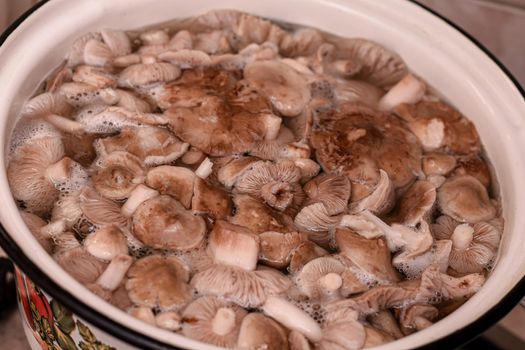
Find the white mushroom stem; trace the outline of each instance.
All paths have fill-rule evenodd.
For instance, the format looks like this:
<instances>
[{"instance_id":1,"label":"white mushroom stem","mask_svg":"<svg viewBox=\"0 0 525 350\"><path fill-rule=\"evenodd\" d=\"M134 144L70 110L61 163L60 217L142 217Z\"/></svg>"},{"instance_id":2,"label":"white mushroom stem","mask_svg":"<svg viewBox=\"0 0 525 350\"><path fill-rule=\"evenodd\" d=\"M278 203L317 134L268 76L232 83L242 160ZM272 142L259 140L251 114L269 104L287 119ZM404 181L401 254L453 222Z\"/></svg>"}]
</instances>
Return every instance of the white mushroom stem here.
<instances>
[{"instance_id":1,"label":"white mushroom stem","mask_svg":"<svg viewBox=\"0 0 525 350\"><path fill-rule=\"evenodd\" d=\"M228 334L234 329L235 325L236 317L235 313L232 309L223 307L218 309L211 323L212 328L213 332L221 336Z\"/></svg>"},{"instance_id":2,"label":"white mushroom stem","mask_svg":"<svg viewBox=\"0 0 525 350\"><path fill-rule=\"evenodd\" d=\"M314 320L307 314L305 312L289 302L278 297L273 296L269 296L264 304L263 303L262 309L264 313L273 318L291 330L295 330L301 333L313 342L317 342L321 340L322 336L322 332L320 327L315 320Z\"/></svg>"},{"instance_id":3,"label":"white mushroom stem","mask_svg":"<svg viewBox=\"0 0 525 350\"><path fill-rule=\"evenodd\" d=\"M157 62L157 59L153 56L149 55L145 55L141 57L141 62L144 64L152 64Z\"/></svg>"},{"instance_id":4,"label":"white mushroom stem","mask_svg":"<svg viewBox=\"0 0 525 350\"><path fill-rule=\"evenodd\" d=\"M113 259L102 274L97 280L97 284L106 290L113 291L118 288L132 263L134 259L127 255L119 255Z\"/></svg>"},{"instance_id":5,"label":"white mushroom stem","mask_svg":"<svg viewBox=\"0 0 525 350\"><path fill-rule=\"evenodd\" d=\"M165 329L173 331L179 330L181 327L181 318L179 314L175 312L171 311L167 312L164 312L160 313L155 316L155 322L157 326L162 328Z\"/></svg>"},{"instance_id":6,"label":"white mushroom stem","mask_svg":"<svg viewBox=\"0 0 525 350\"><path fill-rule=\"evenodd\" d=\"M266 131L265 136L264 136L266 140L272 140L276 139L280 129L281 125L282 119L274 115L269 115L266 119Z\"/></svg>"},{"instance_id":7,"label":"white mushroom stem","mask_svg":"<svg viewBox=\"0 0 525 350\"><path fill-rule=\"evenodd\" d=\"M126 216L131 217L139 205L147 200L158 196L159 192L144 185L140 184L135 187L121 209L122 214Z\"/></svg>"},{"instance_id":8,"label":"white mushroom stem","mask_svg":"<svg viewBox=\"0 0 525 350\"><path fill-rule=\"evenodd\" d=\"M65 132L75 134L84 134L84 129L82 124L74 120L69 119L55 114L50 114L45 117L46 120L58 129Z\"/></svg>"},{"instance_id":9,"label":"white mushroom stem","mask_svg":"<svg viewBox=\"0 0 525 350\"><path fill-rule=\"evenodd\" d=\"M138 319L144 322L153 325L157 324L156 323L155 316L150 308L146 307L134 307L127 311L129 312L127 313Z\"/></svg>"},{"instance_id":10,"label":"white mushroom stem","mask_svg":"<svg viewBox=\"0 0 525 350\"><path fill-rule=\"evenodd\" d=\"M453 243L453 247L459 250L464 250L468 248L471 243L473 238L474 230L469 224L461 224L456 227L451 237L452 243Z\"/></svg>"},{"instance_id":11,"label":"white mushroom stem","mask_svg":"<svg viewBox=\"0 0 525 350\"><path fill-rule=\"evenodd\" d=\"M419 102L424 95L426 88L423 82L411 74L408 74L400 81L395 85L383 96L379 102L379 109L385 111L391 110L396 106L402 103L408 103L413 104Z\"/></svg>"},{"instance_id":12,"label":"white mushroom stem","mask_svg":"<svg viewBox=\"0 0 525 350\"><path fill-rule=\"evenodd\" d=\"M69 157L64 157L59 161L51 165L45 170L45 174L48 179L54 184L55 184L67 181L70 175L70 166L72 161Z\"/></svg>"},{"instance_id":13,"label":"white mushroom stem","mask_svg":"<svg viewBox=\"0 0 525 350\"><path fill-rule=\"evenodd\" d=\"M205 179L212 173L213 163L209 158L205 158L201 163L197 169L196 168L195 174L199 177L203 179Z\"/></svg>"},{"instance_id":14,"label":"white mushroom stem","mask_svg":"<svg viewBox=\"0 0 525 350\"><path fill-rule=\"evenodd\" d=\"M342 285L343 281L340 275L336 273L328 273L319 279L319 284L323 290L329 294L330 294L338 290Z\"/></svg>"},{"instance_id":15,"label":"white mushroom stem","mask_svg":"<svg viewBox=\"0 0 525 350\"><path fill-rule=\"evenodd\" d=\"M44 236L53 238L58 236L63 233L66 229L66 224L65 220L61 219L49 223L41 228L40 231Z\"/></svg>"}]
</instances>

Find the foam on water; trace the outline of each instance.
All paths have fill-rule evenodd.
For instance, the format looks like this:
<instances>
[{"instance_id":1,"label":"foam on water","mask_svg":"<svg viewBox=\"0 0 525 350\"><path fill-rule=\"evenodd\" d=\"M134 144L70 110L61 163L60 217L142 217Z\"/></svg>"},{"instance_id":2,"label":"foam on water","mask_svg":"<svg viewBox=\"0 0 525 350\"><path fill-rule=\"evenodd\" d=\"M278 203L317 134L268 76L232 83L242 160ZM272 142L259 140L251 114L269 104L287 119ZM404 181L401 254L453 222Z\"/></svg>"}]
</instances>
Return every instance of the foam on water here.
<instances>
[{"instance_id":1,"label":"foam on water","mask_svg":"<svg viewBox=\"0 0 525 350\"><path fill-rule=\"evenodd\" d=\"M56 128L46 121L40 119L28 117L29 118L22 118L17 124L11 136L9 151L10 155L14 154L17 148L28 143L32 140L48 137L61 137L60 132Z\"/></svg>"},{"instance_id":2,"label":"foam on water","mask_svg":"<svg viewBox=\"0 0 525 350\"><path fill-rule=\"evenodd\" d=\"M316 302L308 299L304 300L299 300L292 298L288 298L288 301L306 313L319 324L321 325L324 323L326 315L326 311L324 307L320 302Z\"/></svg>"}]
</instances>

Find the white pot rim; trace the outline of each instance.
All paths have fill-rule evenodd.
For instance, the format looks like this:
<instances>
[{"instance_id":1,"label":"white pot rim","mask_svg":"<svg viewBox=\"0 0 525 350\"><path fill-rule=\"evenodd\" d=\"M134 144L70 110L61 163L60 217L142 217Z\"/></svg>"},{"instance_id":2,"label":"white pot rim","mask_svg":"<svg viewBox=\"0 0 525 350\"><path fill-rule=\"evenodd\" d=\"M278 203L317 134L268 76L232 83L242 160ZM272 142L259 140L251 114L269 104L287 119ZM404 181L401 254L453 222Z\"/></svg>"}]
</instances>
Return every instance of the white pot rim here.
<instances>
[{"instance_id":1,"label":"white pot rim","mask_svg":"<svg viewBox=\"0 0 525 350\"><path fill-rule=\"evenodd\" d=\"M50 277L30 258L24 252L19 245L9 234L2 223L0 227L0 245L15 263L33 282L76 314L100 329L105 331L125 342L141 349L179 349L178 347L153 338L130 328L120 323L87 305L85 302L62 287ZM455 348L467 342L486 330L506 315L525 295L525 275L521 277L506 295L474 321L461 327L445 336L431 341L417 348L428 349ZM509 71L493 54L474 38L458 26L446 18L438 14L426 6L419 3L415 0L406 0L414 5L439 18L457 31L457 35L465 37L474 44L500 68L502 74L510 80L522 97L525 105L525 91ZM0 48L16 29L36 11L41 7L50 2L50 0L42 0L22 15L0 35ZM193 347L197 343L190 341L186 344Z\"/></svg>"}]
</instances>

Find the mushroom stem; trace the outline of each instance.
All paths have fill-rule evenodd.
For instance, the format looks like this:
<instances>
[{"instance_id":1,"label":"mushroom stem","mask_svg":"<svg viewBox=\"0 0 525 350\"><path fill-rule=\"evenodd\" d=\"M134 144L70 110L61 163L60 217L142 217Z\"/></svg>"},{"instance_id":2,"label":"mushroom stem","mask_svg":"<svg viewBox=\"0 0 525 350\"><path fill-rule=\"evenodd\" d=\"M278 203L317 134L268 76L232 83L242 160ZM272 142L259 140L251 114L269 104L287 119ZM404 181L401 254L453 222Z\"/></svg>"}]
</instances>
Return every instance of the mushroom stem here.
<instances>
[{"instance_id":1,"label":"mushroom stem","mask_svg":"<svg viewBox=\"0 0 525 350\"><path fill-rule=\"evenodd\" d=\"M280 129L282 119L274 115L269 115L266 119L266 130L265 137L264 135L265 140L272 140L276 139Z\"/></svg>"},{"instance_id":2,"label":"mushroom stem","mask_svg":"<svg viewBox=\"0 0 525 350\"><path fill-rule=\"evenodd\" d=\"M402 103L408 103L413 104L419 102L425 93L426 88L424 83L411 74L408 74L384 95L379 102L379 110L388 111L392 109L396 106Z\"/></svg>"},{"instance_id":3,"label":"mushroom stem","mask_svg":"<svg viewBox=\"0 0 525 350\"><path fill-rule=\"evenodd\" d=\"M54 184L61 183L59 182L64 182L69 178L70 174L70 167L72 160L68 157L64 157L59 161L55 163L50 165L45 171L46 177Z\"/></svg>"},{"instance_id":4,"label":"mushroom stem","mask_svg":"<svg viewBox=\"0 0 525 350\"><path fill-rule=\"evenodd\" d=\"M220 307L217 311L212 321L212 328L213 332L221 336L223 336L230 333L235 327L236 316L234 311L232 309L224 307Z\"/></svg>"},{"instance_id":5,"label":"mushroom stem","mask_svg":"<svg viewBox=\"0 0 525 350\"><path fill-rule=\"evenodd\" d=\"M113 291L118 288L132 263L133 259L128 255L119 255L113 259L106 269L97 280L97 284L106 290Z\"/></svg>"},{"instance_id":6,"label":"mushroom stem","mask_svg":"<svg viewBox=\"0 0 525 350\"><path fill-rule=\"evenodd\" d=\"M462 224L457 226L454 230L453 234L451 235L451 239L453 243L454 248L460 250L464 250L468 248L473 239L474 229L468 224Z\"/></svg>"},{"instance_id":7,"label":"mushroom stem","mask_svg":"<svg viewBox=\"0 0 525 350\"><path fill-rule=\"evenodd\" d=\"M151 325L155 325L156 323L155 316L153 312L150 308L146 307L134 307L129 310L128 309L128 314L142 321Z\"/></svg>"},{"instance_id":8,"label":"mushroom stem","mask_svg":"<svg viewBox=\"0 0 525 350\"><path fill-rule=\"evenodd\" d=\"M281 298L273 296L269 296L262 307L263 312L291 330L295 330L301 333L314 342L320 341L322 337L322 333L321 329L315 320L314 320L307 314L305 312L289 302Z\"/></svg>"},{"instance_id":9,"label":"mushroom stem","mask_svg":"<svg viewBox=\"0 0 525 350\"><path fill-rule=\"evenodd\" d=\"M414 323L416 327L417 330L419 331L429 327L433 325L433 322L432 322L427 319L423 317L415 317L414 319Z\"/></svg>"},{"instance_id":10,"label":"mushroom stem","mask_svg":"<svg viewBox=\"0 0 525 350\"><path fill-rule=\"evenodd\" d=\"M330 294L338 290L342 285L342 279L340 275L332 272L325 275L319 279L319 283L322 289L329 294Z\"/></svg>"},{"instance_id":11,"label":"mushroom stem","mask_svg":"<svg viewBox=\"0 0 525 350\"><path fill-rule=\"evenodd\" d=\"M286 209L292 202L294 197L292 192L290 184L286 182L279 181L277 182L272 182L264 185L261 189L261 194L265 202L269 205L278 210L282 211Z\"/></svg>"},{"instance_id":12,"label":"mushroom stem","mask_svg":"<svg viewBox=\"0 0 525 350\"><path fill-rule=\"evenodd\" d=\"M65 132L79 135L80 134L84 134L84 128L82 124L76 121L54 114L50 114L45 117L46 121L47 121L58 129Z\"/></svg>"},{"instance_id":13,"label":"mushroom stem","mask_svg":"<svg viewBox=\"0 0 525 350\"><path fill-rule=\"evenodd\" d=\"M196 168L195 174L199 177L203 179L206 179L212 172L213 163L211 162L209 158L205 158L201 163L197 169Z\"/></svg>"},{"instance_id":14,"label":"mushroom stem","mask_svg":"<svg viewBox=\"0 0 525 350\"><path fill-rule=\"evenodd\" d=\"M159 195L159 192L148 187L144 185L140 184L141 185L136 186L130 194L129 198L127 200L124 204L121 209L122 214L126 216L131 217L139 205L146 201Z\"/></svg>"}]
</instances>

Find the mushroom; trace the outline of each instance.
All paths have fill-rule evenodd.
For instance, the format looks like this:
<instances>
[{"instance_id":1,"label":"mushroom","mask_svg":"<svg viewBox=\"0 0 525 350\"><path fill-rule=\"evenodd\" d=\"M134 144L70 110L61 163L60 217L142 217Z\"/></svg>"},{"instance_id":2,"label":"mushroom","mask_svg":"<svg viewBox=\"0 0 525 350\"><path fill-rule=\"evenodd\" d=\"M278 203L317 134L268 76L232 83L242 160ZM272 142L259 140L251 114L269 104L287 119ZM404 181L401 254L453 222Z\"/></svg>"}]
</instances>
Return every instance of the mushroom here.
<instances>
[{"instance_id":1,"label":"mushroom","mask_svg":"<svg viewBox=\"0 0 525 350\"><path fill-rule=\"evenodd\" d=\"M421 330L427 328L433 324L432 320L437 320L439 311L436 307L429 305L419 304L415 304L407 308L402 308L399 318L399 322L402 330L405 335L408 335Z\"/></svg>"},{"instance_id":2,"label":"mushroom","mask_svg":"<svg viewBox=\"0 0 525 350\"><path fill-rule=\"evenodd\" d=\"M395 270L392 266L390 252L387 244L383 238L366 239L350 229L336 228L334 237L341 254L352 262L360 270L372 276L375 280L381 284L398 282L399 278Z\"/></svg>"},{"instance_id":3,"label":"mushroom","mask_svg":"<svg viewBox=\"0 0 525 350\"><path fill-rule=\"evenodd\" d=\"M308 234L309 239L323 246L327 246L332 240L332 235L331 230L341 221L341 215L330 216L324 204L322 203L316 203L303 207L301 210L295 217L294 222L297 227L298 228Z\"/></svg>"},{"instance_id":4,"label":"mushroom","mask_svg":"<svg viewBox=\"0 0 525 350\"><path fill-rule=\"evenodd\" d=\"M424 173L427 177L434 175L448 175L456 166L456 159L454 156L443 153L432 152L434 153L428 153L423 156L422 163L422 169Z\"/></svg>"},{"instance_id":5,"label":"mushroom","mask_svg":"<svg viewBox=\"0 0 525 350\"><path fill-rule=\"evenodd\" d=\"M408 255L402 254L395 256L391 264L404 274L407 278L412 279L419 277L428 266L433 265L438 266L441 272L446 273L448 266L449 268L451 251L453 244L451 240L435 240L429 250L419 255Z\"/></svg>"},{"instance_id":6,"label":"mushroom","mask_svg":"<svg viewBox=\"0 0 525 350\"><path fill-rule=\"evenodd\" d=\"M115 92L117 94L118 98L117 106L122 107L132 112L152 113L152 108L150 104L144 100L138 97L131 92L124 90L120 89L116 89Z\"/></svg>"},{"instance_id":7,"label":"mushroom","mask_svg":"<svg viewBox=\"0 0 525 350\"><path fill-rule=\"evenodd\" d=\"M467 223L461 224L445 216L440 216L432 227L433 232L436 239L450 239L452 242L452 248L450 253L449 262L450 267L459 273L463 274L481 272L490 266L494 258L498 248L501 234L499 230L491 224L484 222L480 222L472 225Z\"/></svg>"},{"instance_id":8,"label":"mushroom","mask_svg":"<svg viewBox=\"0 0 525 350\"><path fill-rule=\"evenodd\" d=\"M205 179L212 174L213 170L213 163L207 156L199 165L195 171L195 175L201 179Z\"/></svg>"},{"instance_id":9,"label":"mushroom","mask_svg":"<svg viewBox=\"0 0 525 350\"><path fill-rule=\"evenodd\" d=\"M135 306L130 308L127 312L132 316L148 324L152 325L156 325L155 315L151 309L152 308L144 307L137 307Z\"/></svg>"},{"instance_id":10,"label":"mushroom","mask_svg":"<svg viewBox=\"0 0 525 350\"><path fill-rule=\"evenodd\" d=\"M94 66L105 66L110 65L113 57L113 54L110 48L104 43L98 40L94 39L89 39L85 44L84 48L83 57L83 63Z\"/></svg>"},{"instance_id":11,"label":"mushroom","mask_svg":"<svg viewBox=\"0 0 525 350\"><path fill-rule=\"evenodd\" d=\"M398 199L397 210L392 216L391 221L399 222L407 226L413 227L422 220L428 220L431 218L434 205L436 201L436 188L430 181L420 180L412 184L402 196Z\"/></svg>"},{"instance_id":12,"label":"mushroom","mask_svg":"<svg viewBox=\"0 0 525 350\"><path fill-rule=\"evenodd\" d=\"M102 89L116 86L116 77L107 70L103 68L84 65L82 65L75 68L72 78L74 82L87 84L95 87L99 89Z\"/></svg>"},{"instance_id":13,"label":"mushroom","mask_svg":"<svg viewBox=\"0 0 525 350\"><path fill-rule=\"evenodd\" d=\"M402 104L396 107L394 112L408 123L409 129L416 135L423 146L427 150L435 150L439 148L458 154L475 154L479 153L481 146L479 137L473 124L456 110L442 102L431 102L423 101L414 105Z\"/></svg>"},{"instance_id":14,"label":"mushroom","mask_svg":"<svg viewBox=\"0 0 525 350\"><path fill-rule=\"evenodd\" d=\"M156 315L155 318L155 324L159 327L167 330L174 331L180 330L182 326L181 321L181 317L177 312L169 311L167 312L162 312Z\"/></svg>"},{"instance_id":15,"label":"mushroom","mask_svg":"<svg viewBox=\"0 0 525 350\"><path fill-rule=\"evenodd\" d=\"M128 67L132 65L139 64L141 61L141 55L137 53L133 53L131 54L115 57L113 61L113 66L114 66L118 68L124 68Z\"/></svg>"},{"instance_id":16,"label":"mushroom","mask_svg":"<svg viewBox=\"0 0 525 350\"><path fill-rule=\"evenodd\" d=\"M107 264L98 259L89 253L82 247L79 244L77 247L70 249L63 249L59 252L55 253L54 258L61 267L71 276L84 285L95 283L105 270L107 266Z\"/></svg>"},{"instance_id":17,"label":"mushroom","mask_svg":"<svg viewBox=\"0 0 525 350\"><path fill-rule=\"evenodd\" d=\"M234 216L229 220L234 224L246 227L255 233L258 234L268 231L285 232L291 232L295 230L294 228L292 219L288 216L271 208L263 203L259 200L248 195L240 194L236 194L233 198L234 206L235 204Z\"/></svg>"},{"instance_id":18,"label":"mushroom","mask_svg":"<svg viewBox=\"0 0 525 350\"><path fill-rule=\"evenodd\" d=\"M42 118L60 130L73 133L81 133L80 126L69 118L73 110L73 109L60 94L43 93L26 102L21 112L21 116L24 118Z\"/></svg>"},{"instance_id":19,"label":"mushroom","mask_svg":"<svg viewBox=\"0 0 525 350\"><path fill-rule=\"evenodd\" d=\"M121 230L115 225L108 225L100 228L86 238L83 243L86 249L89 253L102 260L111 260L119 255L125 255L128 253L128 249L126 237L122 234Z\"/></svg>"},{"instance_id":20,"label":"mushroom","mask_svg":"<svg viewBox=\"0 0 525 350\"><path fill-rule=\"evenodd\" d=\"M345 297L351 294L362 292L368 289L366 285L357 280L353 273L339 260L333 257L320 257L310 261L304 265L295 277L295 282L301 292L312 300L318 300L325 301Z\"/></svg>"},{"instance_id":21,"label":"mushroom","mask_svg":"<svg viewBox=\"0 0 525 350\"><path fill-rule=\"evenodd\" d=\"M72 44L66 56L66 67L73 67L78 65L84 63L84 50L87 43L89 41L92 39L98 40L102 40L100 33L95 33L91 32L93 33L88 33L76 39Z\"/></svg>"},{"instance_id":22,"label":"mushroom","mask_svg":"<svg viewBox=\"0 0 525 350\"><path fill-rule=\"evenodd\" d=\"M126 67L120 74L118 80L118 86L121 87L136 88L145 85L156 83L173 81L179 77L181 73L180 69L176 66L170 63L162 62L157 62L153 56L144 56L141 63L136 64Z\"/></svg>"},{"instance_id":23,"label":"mushroom","mask_svg":"<svg viewBox=\"0 0 525 350\"><path fill-rule=\"evenodd\" d=\"M247 228L229 223L218 219L215 223L209 237L209 243L208 247L214 259L215 263L236 266L246 270L254 270L257 263L259 251L259 245L260 239Z\"/></svg>"},{"instance_id":24,"label":"mushroom","mask_svg":"<svg viewBox=\"0 0 525 350\"><path fill-rule=\"evenodd\" d=\"M177 51L178 50L191 49L193 46L193 41L191 33L187 30L179 30L173 36L170 40L169 45L172 49Z\"/></svg>"},{"instance_id":25,"label":"mushroom","mask_svg":"<svg viewBox=\"0 0 525 350\"><path fill-rule=\"evenodd\" d=\"M403 334L400 329L397 321L390 310L383 310L373 314L369 315L366 319L370 324L375 329L382 331L390 336L394 339L398 339L403 337Z\"/></svg>"},{"instance_id":26,"label":"mushroom","mask_svg":"<svg viewBox=\"0 0 525 350\"><path fill-rule=\"evenodd\" d=\"M102 157L97 161L91 178L93 185L97 192L108 199L119 200L127 198L133 189L139 184L143 182L145 174L140 159L130 153L123 151L116 151Z\"/></svg>"},{"instance_id":27,"label":"mushroom","mask_svg":"<svg viewBox=\"0 0 525 350\"><path fill-rule=\"evenodd\" d=\"M172 51L167 51L162 53L158 55L159 59L169 62L177 66L182 69L204 68L210 65L212 61L209 55L203 51L187 49Z\"/></svg>"},{"instance_id":28,"label":"mushroom","mask_svg":"<svg viewBox=\"0 0 525 350\"><path fill-rule=\"evenodd\" d=\"M476 223L482 221L487 221L496 216L496 210L488 195L486 188L475 177L468 175L460 175L448 179L437 191L437 200L442 213L447 215L461 222Z\"/></svg>"},{"instance_id":29,"label":"mushroom","mask_svg":"<svg viewBox=\"0 0 525 350\"><path fill-rule=\"evenodd\" d=\"M295 166L300 169L301 175L301 183L304 183L308 181L318 174L320 170L320 166L314 161L308 158L296 158L298 159L293 159Z\"/></svg>"},{"instance_id":30,"label":"mushroom","mask_svg":"<svg viewBox=\"0 0 525 350\"><path fill-rule=\"evenodd\" d=\"M186 168L165 165L163 166L158 166L148 171L145 182L150 187L160 192L160 193L169 195L176 199L187 209L191 208L191 203L194 191L194 184L196 177L193 171Z\"/></svg>"},{"instance_id":31,"label":"mushroom","mask_svg":"<svg viewBox=\"0 0 525 350\"><path fill-rule=\"evenodd\" d=\"M81 165L86 168L87 168L92 164L96 157L96 152L93 143L98 135L88 134L87 136L86 134L80 135L68 133L63 133L62 141L64 146L65 155Z\"/></svg>"},{"instance_id":32,"label":"mushroom","mask_svg":"<svg viewBox=\"0 0 525 350\"><path fill-rule=\"evenodd\" d=\"M269 296L282 294L288 290L291 286L291 282L285 275L274 269L268 268L266 269L260 268L254 271L248 271L235 266L218 264L206 270L196 273L191 280L191 284L200 295L215 295L246 308L253 308L260 307L266 300Z\"/></svg>"},{"instance_id":33,"label":"mushroom","mask_svg":"<svg viewBox=\"0 0 525 350\"><path fill-rule=\"evenodd\" d=\"M134 235L143 243L150 247L158 249L187 250L198 246L204 238L206 231L206 226L204 220L200 217L192 214L184 208L181 203L167 195L161 195L148 200L138 206L133 215L132 220L132 227Z\"/></svg>"},{"instance_id":34,"label":"mushroom","mask_svg":"<svg viewBox=\"0 0 525 350\"><path fill-rule=\"evenodd\" d=\"M217 176L222 185L228 189L232 188L241 175L252 168L259 159L255 157L241 157L239 158L235 158L223 166L218 170Z\"/></svg>"},{"instance_id":35,"label":"mushroom","mask_svg":"<svg viewBox=\"0 0 525 350\"><path fill-rule=\"evenodd\" d=\"M383 170L379 168L380 178L376 186L373 190L371 194L356 202L350 204L349 206L351 213L359 213L365 210L367 210L378 216L385 214L391 211L395 204L395 194L394 187L387 173Z\"/></svg>"},{"instance_id":36,"label":"mushroom","mask_svg":"<svg viewBox=\"0 0 525 350\"><path fill-rule=\"evenodd\" d=\"M122 215L120 205L113 201L100 196L92 187L86 187L79 193L78 202L79 208L86 219L94 225L109 225L114 224L124 228L128 223L128 219L126 216ZM64 205L68 204L64 201Z\"/></svg>"},{"instance_id":37,"label":"mushroom","mask_svg":"<svg viewBox=\"0 0 525 350\"><path fill-rule=\"evenodd\" d=\"M414 104L420 101L425 93L426 87L423 81L422 81L411 74L408 74L389 90L381 99L379 103L379 109L385 111L390 111L398 105L403 103Z\"/></svg>"},{"instance_id":38,"label":"mushroom","mask_svg":"<svg viewBox=\"0 0 525 350\"><path fill-rule=\"evenodd\" d=\"M205 156L203 152L192 146L191 146L185 154L180 158L182 163L188 165L194 165L198 163L200 163L204 160Z\"/></svg>"},{"instance_id":39,"label":"mushroom","mask_svg":"<svg viewBox=\"0 0 525 350\"><path fill-rule=\"evenodd\" d=\"M222 189L212 185L199 177L196 177L194 182L192 203L191 203L192 211L199 214L205 213L216 219L226 219L231 213L233 205L229 193Z\"/></svg>"},{"instance_id":40,"label":"mushroom","mask_svg":"<svg viewBox=\"0 0 525 350\"><path fill-rule=\"evenodd\" d=\"M268 231L259 234L260 244L259 261L272 267L280 269L288 266L292 257L292 254L299 245L306 240L305 235L297 232L283 233Z\"/></svg>"},{"instance_id":41,"label":"mushroom","mask_svg":"<svg viewBox=\"0 0 525 350\"><path fill-rule=\"evenodd\" d=\"M297 210L304 200L304 194L299 183L301 177L301 173L292 160L283 160L276 163L260 161L254 164L237 179L234 186L234 193L243 193L252 195L262 199L267 204L275 209L282 211L288 210L293 212Z\"/></svg>"},{"instance_id":42,"label":"mushroom","mask_svg":"<svg viewBox=\"0 0 525 350\"><path fill-rule=\"evenodd\" d=\"M321 174L304 185L303 189L309 199L308 203L315 203L319 202L323 204L329 215L338 215L346 209L350 195L350 182L346 177L329 174Z\"/></svg>"},{"instance_id":43,"label":"mushroom","mask_svg":"<svg viewBox=\"0 0 525 350\"><path fill-rule=\"evenodd\" d=\"M152 30L145 31L141 33L139 37L142 42L143 45L162 45L167 44L170 40L170 38L166 30L160 29L150 29Z\"/></svg>"},{"instance_id":44,"label":"mushroom","mask_svg":"<svg viewBox=\"0 0 525 350\"><path fill-rule=\"evenodd\" d=\"M286 64L276 60L270 60L268 61L256 61L247 65L244 70L244 78L248 80L259 92L268 98L274 108L282 115L286 117L293 117L298 115L305 107L310 99L310 93L305 78L296 71L289 68Z\"/></svg>"},{"instance_id":45,"label":"mushroom","mask_svg":"<svg viewBox=\"0 0 525 350\"><path fill-rule=\"evenodd\" d=\"M205 296L195 300L187 306L182 315L182 333L187 337L222 347L233 348L237 341L242 322L247 313L245 310L238 306L224 301L218 298L209 296Z\"/></svg>"},{"instance_id":46,"label":"mushroom","mask_svg":"<svg viewBox=\"0 0 525 350\"><path fill-rule=\"evenodd\" d=\"M290 350L312 350L312 348L309 342L305 336L301 333L297 331L294 330L289 333L288 337L288 341Z\"/></svg>"},{"instance_id":47,"label":"mushroom","mask_svg":"<svg viewBox=\"0 0 525 350\"><path fill-rule=\"evenodd\" d=\"M19 212L24 222L27 226L29 230L34 236L47 253L51 253L53 249L53 242L51 238L47 235L41 232L41 228L45 226L46 222L37 215L20 210Z\"/></svg>"},{"instance_id":48,"label":"mushroom","mask_svg":"<svg viewBox=\"0 0 525 350\"><path fill-rule=\"evenodd\" d=\"M151 255L134 262L127 274L129 278L126 284L126 288L129 296L133 303L139 306L151 308L159 308L163 311L168 311L179 310L192 300L192 295L191 287L187 283L189 279L189 270L179 259L173 256L164 257L159 255Z\"/></svg>"},{"instance_id":49,"label":"mushroom","mask_svg":"<svg viewBox=\"0 0 525 350\"><path fill-rule=\"evenodd\" d=\"M314 320L306 313L288 301L282 298L274 296L269 296L261 308L263 312L291 330L297 331L301 333L306 337L313 342L317 342L321 340L322 336L321 333L321 329L315 320Z\"/></svg>"},{"instance_id":50,"label":"mushroom","mask_svg":"<svg viewBox=\"0 0 525 350\"><path fill-rule=\"evenodd\" d=\"M84 83L74 82L65 82L58 89L57 94L66 101L70 105L77 108L84 107L94 104L105 105L113 105L119 101L118 93L112 88L103 88L101 89L95 86ZM62 122L65 127L69 125L69 129L63 131L75 131L80 134L83 130L76 130L72 127L71 122L67 125L67 121L62 118L53 117L55 122Z\"/></svg>"},{"instance_id":51,"label":"mushroom","mask_svg":"<svg viewBox=\"0 0 525 350\"><path fill-rule=\"evenodd\" d=\"M379 169L383 169L387 174L395 189L402 188L412 183L416 176L421 173L421 150L414 135L407 131L402 121L390 114L382 113L362 105L346 103L336 108L325 108L314 110L314 126L309 140L315 152L316 159L326 173L336 172L348 177L352 185L351 202L356 202L370 195L377 186L380 179Z\"/></svg>"},{"instance_id":52,"label":"mushroom","mask_svg":"<svg viewBox=\"0 0 525 350\"><path fill-rule=\"evenodd\" d=\"M122 56L130 54L132 52L131 43L129 38L125 32L117 30L113 30L105 28L100 31L100 33L104 42L110 49L114 56Z\"/></svg>"},{"instance_id":53,"label":"mushroom","mask_svg":"<svg viewBox=\"0 0 525 350\"><path fill-rule=\"evenodd\" d=\"M189 147L188 143L184 143L165 129L154 127L126 127L121 130L119 134L111 137L98 139L94 145L100 155L105 155L117 151L125 151L130 153L141 159L145 166L154 166L171 163L177 159L185 153Z\"/></svg>"},{"instance_id":54,"label":"mushroom","mask_svg":"<svg viewBox=\"0 0 525 350\"><path fill-rule=\"evenodd\" d=\"M58 196L58 191L51 180L54 175L53 171L57 170L52 166L63 157L64 153L63 145L59 137L44 137L42 138L32 139L31 142L17 148L10 161L7 172L10 188L14 198L18 200L23 201L28 211L38 215L43 214L51 210Z\"/></svg>"},{"instance_id":55,"label":"mushroom","mask_svg":"<svg viewBox=\"0 0 525 350\"><path fill-rule=\"evenodd\" d=\"M373 347L381 345L385 343L391 342L395 340L395 338L388 334L382 331L370 326L364 326L365 330L366 338L365 342L363 345L364 349Z\"/></svg>"},{"instance_id":56,"label":"mushroom","mask_svg":"<svg viewBox=\"0 0 525 350\"><path fill-rule=\"evenodd\" d=\"M488 164L482 157L478 156L470 156L466 157L458 157L458 167L454 170L453 175L470 175L476 178L488 189L490 189L491 179L491 171Z\"/></svg>"},{"instance_id":57,"label":"mushroom","mask_svg":"<svg viewBox=\"0 0 525 350\"><path fill-rule=\"evenodd\" d=\"M287 349L288 345L287 334L285 329L281 325L270 318L258 313L253 312L248 314L243 320L240 328L236 348L241 349L260 349L264 348L271 349Z\"/></svg>"},{"instance_id":58,"label":"mushroom","mask_svg":"<svg viewBox=\"0 0 525 350\"><path fill-rule=\"evenodd\" d=\"M111 261L102 274L97 278L96 284L102 288L103 290L112 292L118 288L121 284L128 270L133 262L133 258L126 254L117 255L112 258Z\"/></svg>"},{"instance_id":59,"label":"mushroom","mask_svg":"<svg viewBox=\"0 0 525 350\"><path fill-rule=\"evenodd\" d=\"M319 349L326 350L337 350L341 349L350 350L357 350L362 348L366 339L366 334L364 326L358 320L358 314L356 311L348 309L343 309L341 310L327 313L326 320L323 326L322 333L322 338L319 343Z\"/></svg>"},{"instance_id":60,"label":"mushroom","mask_svg":"<svg viewBox=\"0 0 525 350\"><path fill-rule=\"evenodd\" d=\"M312 242L307 240L299 245L291 254L290 263L288 269L291 273L296 273L300 271L303 267L306 264L310 261L322 256L328 255L328 252L324 249Z\"/></svg>"}]
</instances>

